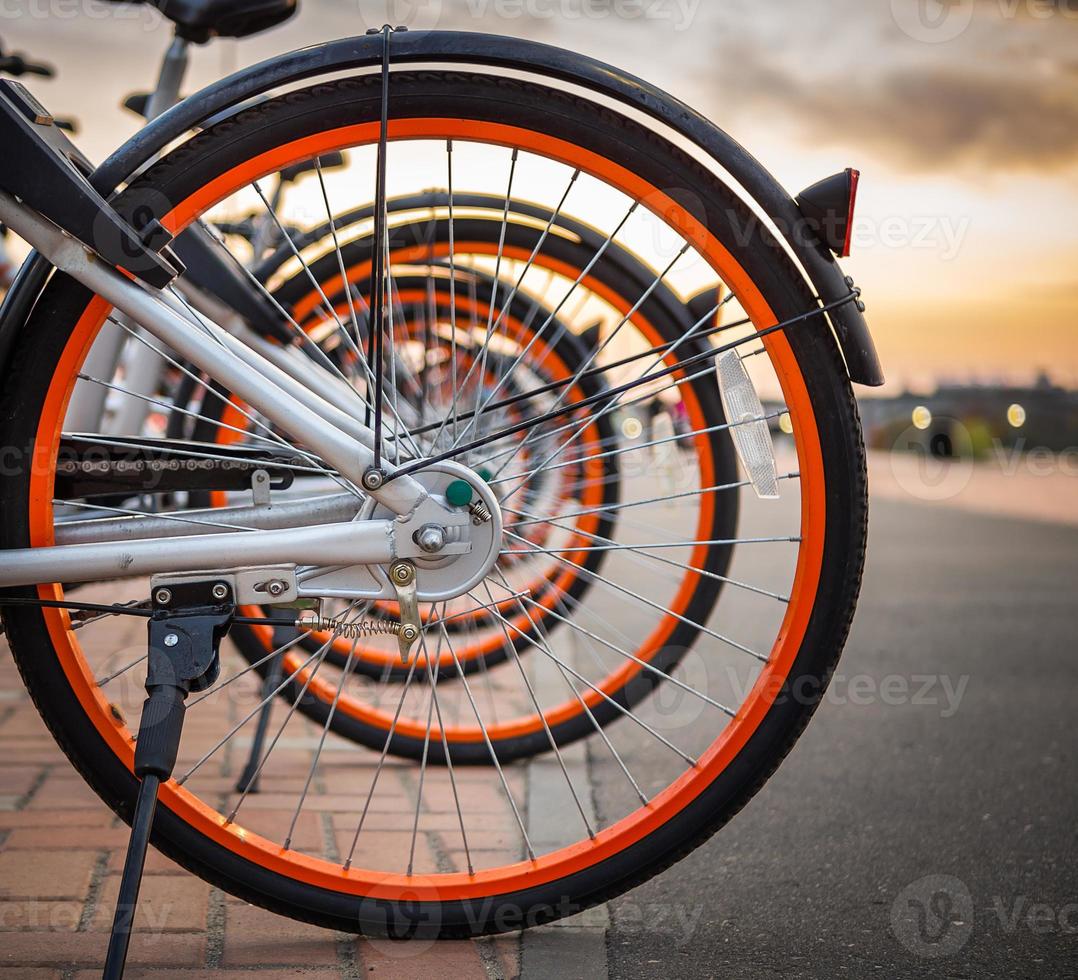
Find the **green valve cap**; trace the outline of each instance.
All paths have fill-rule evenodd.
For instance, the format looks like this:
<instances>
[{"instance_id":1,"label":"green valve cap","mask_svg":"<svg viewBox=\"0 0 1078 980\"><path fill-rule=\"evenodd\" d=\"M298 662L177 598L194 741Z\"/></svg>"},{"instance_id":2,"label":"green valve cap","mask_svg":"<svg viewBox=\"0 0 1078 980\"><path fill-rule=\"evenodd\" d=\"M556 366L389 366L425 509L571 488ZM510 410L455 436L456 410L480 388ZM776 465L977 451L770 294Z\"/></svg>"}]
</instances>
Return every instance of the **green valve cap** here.
<instances>
[{"instance_id":1,"label":"green valve cap","mask_svg":"<svg viewBox=\"0 0 1078 980\"><path fill-rule=\"evenodd\" d=\"M457 507L463 507L469 505L473 498L473 489L470 484L463 480L458 479L450 483L446 489L445 494L447 500L450 505Z\"/></svg>"},{"instance_id":2,"label":"green valve cap","mask_svg":"<svg viewBox=\"0 0 1078 980\"><path fill-rule=\"evenodd\" d=\"M477 474L484 482L489 483L493 477L493 473L485 467L480 467L477 471Z\"/></svg>"}]
</instances>

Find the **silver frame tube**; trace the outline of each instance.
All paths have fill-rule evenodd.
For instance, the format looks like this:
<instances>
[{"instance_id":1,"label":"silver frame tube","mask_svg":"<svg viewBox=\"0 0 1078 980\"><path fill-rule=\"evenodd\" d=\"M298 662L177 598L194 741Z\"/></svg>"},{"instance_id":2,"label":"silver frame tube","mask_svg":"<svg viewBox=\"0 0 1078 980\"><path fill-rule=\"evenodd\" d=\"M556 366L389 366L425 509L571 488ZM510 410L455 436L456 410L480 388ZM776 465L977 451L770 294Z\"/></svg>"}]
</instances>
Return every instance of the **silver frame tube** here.
<instances>
[{"instance_id":1,"label":"silver frame tube","mask_svg":"<svg viewBox=\"0 0 1078 980\"><path fill-rule=\"evenodd\" d=\"M139 284L116 271L42 217L14 200L10 195L0 191L0 219L57 266L134 320L168 347L186 358L309 448L354 484L361 486L363 474L373 465L374 455L371 447L329 423L321 413L301 402L280 384L283 371L215 325L207 324L208 333ZM406 517L428 496L424 488L409 475L389 480L371 495L393 513ZM393 476L393 467L383 460L382 467L388 478ZM313 362L310 369L312 380L323 370ZM327 415L340 411L327 404Z\"/></svg>"},{"instance_id":2,"label":"silver frame tube","mask_svg":"<svg viewBox=\"0 0 1078 980\"><path fill-rule=\"evenodd\" d=\"M170 538L223 533L238 529L270 530L274 529L315 526L328 523L353 521L362 502L352 494L334 494L314 498L276 503L272 505L237 506L186 511L175 517L151 515L136 516L84 517L56 523L53 537L57 546L110 542L115 544L139 539Z\"/></svg>"},{"instance_id":3,"label":"silver frame tube","mask_svg":"<svg viewBox=\"0 0 1078 980\"><path fill-rule=\"evenodd\" d=\"M393 521L367 520L284 529L214 534L5 550L0 568L0 587L24 586L47 582L91 582L152 575L165 572L195 571L222 567L222 559L227 559L227 567L288 564L317 565L384 564L394 559Z\"/></svg>"}]
</instances>

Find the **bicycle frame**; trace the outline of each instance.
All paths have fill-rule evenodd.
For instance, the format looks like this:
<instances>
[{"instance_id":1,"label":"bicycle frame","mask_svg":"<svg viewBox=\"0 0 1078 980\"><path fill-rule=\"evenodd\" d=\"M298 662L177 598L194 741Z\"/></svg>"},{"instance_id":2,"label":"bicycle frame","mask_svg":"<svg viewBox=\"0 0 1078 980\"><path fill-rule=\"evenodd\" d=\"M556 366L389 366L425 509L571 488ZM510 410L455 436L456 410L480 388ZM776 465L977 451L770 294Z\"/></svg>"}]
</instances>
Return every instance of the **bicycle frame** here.
<instances>
[{"instance_id":1,"label":"bicycle frame","mask_svg":"<svg viewBox=\"0 0 1078 980\"><path fill-rule=\"evenodd\" d=\"M327 373L312 361L303 363L307 383L277 366L208 319L197 324L177 310L165 293L156 293L108 265L47 220L6 193L0 191L0 219L28 241L58 269L72 276L199 368L217 378L235 394L318 455L344 479L363 486L363 475L374 465L373 434L362 422L350 420L349 432L337 425L345 413L312 391L312 376ZM90 581L208 567L227 553L231 565L297 563L323 566L384 564L401 554L394 520L356 520L254 533L240 532L60 546L8 551L0 571L0 587L56 581ZM384 484L368 491L371 497L406 523L424 503L434 501L420 483L409 475L394 476L394 468L383 461ZM445 511L445 524L460 525L460 515Z\"/></svg>"}]
</instances>

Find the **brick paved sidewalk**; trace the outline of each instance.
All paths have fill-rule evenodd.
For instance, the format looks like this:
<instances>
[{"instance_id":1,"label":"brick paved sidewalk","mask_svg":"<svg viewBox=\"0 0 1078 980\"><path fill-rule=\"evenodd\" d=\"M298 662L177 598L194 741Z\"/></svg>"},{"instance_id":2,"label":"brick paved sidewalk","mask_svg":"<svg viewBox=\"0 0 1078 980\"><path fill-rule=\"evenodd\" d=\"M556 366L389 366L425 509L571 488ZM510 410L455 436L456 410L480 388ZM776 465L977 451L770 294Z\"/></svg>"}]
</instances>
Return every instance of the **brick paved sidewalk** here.
<instances>
[{"instance_id":1,"label":"brick paved sidewalk","mask_svg":"<svg viewBox=\"0 0 1078 980\"><path fill-rule=\"evenodd\" d=\"M128 831L85 785L56 746L25 693L5 645L0 640L0 977L34 980L99 977ZM520 940L516 935L472 942L442 942L417 949L404 944L376 943L287 920L232 898L187 873L155 852L151 852L140 901L142 918L131 946L128 976L181 977L329 977L504 978L519 976Z\"/></svg>"}]
</instances>

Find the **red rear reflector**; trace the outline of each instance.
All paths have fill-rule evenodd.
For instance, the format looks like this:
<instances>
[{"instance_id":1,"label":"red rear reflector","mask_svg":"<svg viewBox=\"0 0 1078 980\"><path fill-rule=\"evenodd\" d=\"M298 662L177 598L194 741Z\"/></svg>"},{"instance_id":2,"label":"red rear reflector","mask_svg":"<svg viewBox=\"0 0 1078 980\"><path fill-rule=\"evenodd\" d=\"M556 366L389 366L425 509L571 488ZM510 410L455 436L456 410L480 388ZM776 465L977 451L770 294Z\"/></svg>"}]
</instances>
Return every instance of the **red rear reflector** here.
<instances>
[{"instance_id":1,"label":"red rear reflector","mask_svg":"<svg viewBox=\"0 0 1078 980\"><path fill-rule=\"evenodd\" d=\"M857 169L847 168L846 173L849 179L848 205L847 209L845 233L842 248L838 253L840 257L847 257L850 253L852 236L854 224L854 214L860 173Z\"/></svg>"}]
</instances>

